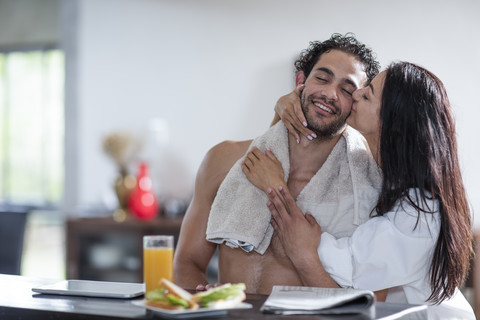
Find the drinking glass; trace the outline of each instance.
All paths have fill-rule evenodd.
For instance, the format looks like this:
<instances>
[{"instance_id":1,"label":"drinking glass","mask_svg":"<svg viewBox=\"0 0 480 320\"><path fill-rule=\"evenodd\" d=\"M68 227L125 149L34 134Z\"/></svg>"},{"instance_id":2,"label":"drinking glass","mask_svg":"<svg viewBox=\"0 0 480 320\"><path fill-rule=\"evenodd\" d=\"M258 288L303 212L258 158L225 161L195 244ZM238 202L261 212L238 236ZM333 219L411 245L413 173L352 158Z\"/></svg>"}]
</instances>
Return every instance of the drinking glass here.
<instances>
[{"instance_id":1,"label":"drinking glass","mask_svg":"<svg viewBox=\"0 0 480 320\"><path fill-rule=\"evenodd\" d=\"M148 235L143 237L143 253L144 275L145 288L146 292L159 288L159 283L162 278L166 278L168 280L173 281L173 258L174 236L170 235Z\"/></svg>"}]
</instances>

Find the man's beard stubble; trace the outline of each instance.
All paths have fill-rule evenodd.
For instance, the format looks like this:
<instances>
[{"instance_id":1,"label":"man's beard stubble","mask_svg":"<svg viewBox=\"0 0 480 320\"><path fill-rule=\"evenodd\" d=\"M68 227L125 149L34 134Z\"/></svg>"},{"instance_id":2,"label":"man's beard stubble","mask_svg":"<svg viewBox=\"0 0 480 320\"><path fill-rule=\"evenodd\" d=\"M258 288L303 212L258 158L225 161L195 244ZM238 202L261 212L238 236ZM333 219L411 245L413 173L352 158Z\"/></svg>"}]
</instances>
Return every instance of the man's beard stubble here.
<instances>
[{"instance_id":1,"label":"man's beard stubble","mask_svg":"<svg viewBox=\"0 0 480 320\"><path fill-rule=\"evenodd\" d=\"M309 112L311 106L316 107L313 103L311 96L306 96L302 91L301 100L301 107L307 121L307 128L311 130L316 133L317 137L315 140L327 140L332 138L340 133L345 128L346 124L346 120L350 114L350 113L345 116L337 116L335 120L325 125L318 123L312 119ZM335 105L322 98L321 99L325 102L331 105ZM317 111L313 110L313 114Z\"/></svg>"}]
</instances>

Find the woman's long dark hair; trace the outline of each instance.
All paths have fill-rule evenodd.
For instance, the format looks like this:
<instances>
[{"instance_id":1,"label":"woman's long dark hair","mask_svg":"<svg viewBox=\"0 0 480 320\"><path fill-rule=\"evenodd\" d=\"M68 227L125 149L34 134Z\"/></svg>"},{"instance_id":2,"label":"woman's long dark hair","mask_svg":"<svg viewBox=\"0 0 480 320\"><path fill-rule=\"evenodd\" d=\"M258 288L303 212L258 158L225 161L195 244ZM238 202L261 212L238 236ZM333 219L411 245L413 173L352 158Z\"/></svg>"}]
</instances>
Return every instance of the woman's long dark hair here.
<instances>
[{"instance_id":1,"label":"woman's long dark hair","mask_svg":"<svg viewBox=\"0 0 480 320\"><path fill-rule=\"evenodd\" d=\"M381 130L380 143L380 156L383 174L383 184L380 196L375 209L377 215L382 215L393 209L398 200L405 199L418 210L418 214L432 212L434 208L428 208L426 199L432 198L438 201L441 220L440 231L430 267L430 280L432 291L428 301L438 303L452 296L456 288L462 284L467 274L469 265L473 253L470 211L463 183L458 160L455 126L447 94L442 82L433 74L427 70L411 63L397 62L387 67L382 98L382 107L380 113ZM410 188L417 188L419 197L413 199L409 194Z\"/></svg>"}]
</instances>

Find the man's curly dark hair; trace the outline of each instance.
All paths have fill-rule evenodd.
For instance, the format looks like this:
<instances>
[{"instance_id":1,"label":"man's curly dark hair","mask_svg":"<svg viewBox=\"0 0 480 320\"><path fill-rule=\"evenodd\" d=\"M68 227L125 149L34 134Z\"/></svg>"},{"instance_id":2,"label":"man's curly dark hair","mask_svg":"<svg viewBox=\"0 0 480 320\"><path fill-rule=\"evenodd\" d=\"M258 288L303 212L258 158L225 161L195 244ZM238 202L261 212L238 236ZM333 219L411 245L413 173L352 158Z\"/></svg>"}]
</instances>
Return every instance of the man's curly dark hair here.
<instances>
[{"instance_id":1,"label":"man's curly dark hair","mask_svg":"<svg viewBox=\"0 0 480 320\"><path fill-rule=\"evenodd\" d=\"M314 65L316 64L323 53L333 50L338 50L354 56L363 64L368 80L369 84L379 72L380 68L380 64L376 59L375 53L365 45L361 43L356 39L354 34L350 33L343 35L336 33L327 40L322 42L316 41L311 42L308 48L302 51L298 60L295 61L296 72L303 71L306 78L310 73Z\"/></svg>"}]
</instances>

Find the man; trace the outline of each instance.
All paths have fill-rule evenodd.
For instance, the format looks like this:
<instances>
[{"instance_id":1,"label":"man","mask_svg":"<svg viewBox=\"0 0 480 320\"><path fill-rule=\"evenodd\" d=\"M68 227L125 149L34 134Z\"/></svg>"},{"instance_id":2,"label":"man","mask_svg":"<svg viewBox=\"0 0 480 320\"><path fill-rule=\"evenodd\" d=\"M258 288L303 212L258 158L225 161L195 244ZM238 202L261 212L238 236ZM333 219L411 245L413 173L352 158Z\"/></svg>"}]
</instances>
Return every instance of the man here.
<instances>
[{"instance_id":1,"label":"man","mask_svg":"<svg viewBox=\"0 0 480 320\"><path fill-rule=\"evenodd\" d=\"M246 284L247 292L269 294L273 285L301 285L300 278L276 236L266 237L266 250L253 245L255 250L244 250L231 244L227 245L230 239L224 238L214 239L212 229L216 229L215 221L222 220L222 215L231 215L228 202L224 203L223 210L213 210L217 203L226 202L221 198L228 194L229 177L235 169L238 173L240 165L238 160L244 156L253 140L235 142L226 141L212 148L205 157L197 174L194 196L185 216L176 250L174 265L175 282L186 288L193 289L199 284L207 284L206 270L211 258L218 246L219 252L219 281L223 283L228 282L242 282ZM298 204L297 197L316 175L326 162L333 149L342 141L340 152L345 155L327 171L342 171L349 166L347 156L349 143L345 141L345 121L351 110L352 94L355 90L368 84L378 72L379 67L370 50L358 42L354 37L335 34L328 41L312 43L295 64L297 69L296 78L296 85L304 84L302 95L302 108L309 127L318 138L311 140L304 138L297 142L290 134L285 139L288 167L288 178L287 185ZM354 204L353 195L348 195L348 205L340 204L341 197L323 207L321 203L312 205L321 209L314 215L316 219L327 219L321 224L337 235L351 234L359 223L352 215ZM365 209L360 220L365 221L377 196L370 191L366 204L361 204ZM323 185L324 194L335 194L343 187ZM241 199L246 195L242 193L233 198L250 203L250 199ZM254 217L250 223L256 226L258 222ZM327 215L322 212L331 207L333 208ZM310 212L316 210L307 206ZM243 230L249 229L247 224ZM225 234L231 234L228 229ZM284 124L277 124L274 128ZM206 240L206 233L210 240Z\"/></svg>"}]
</instances>

